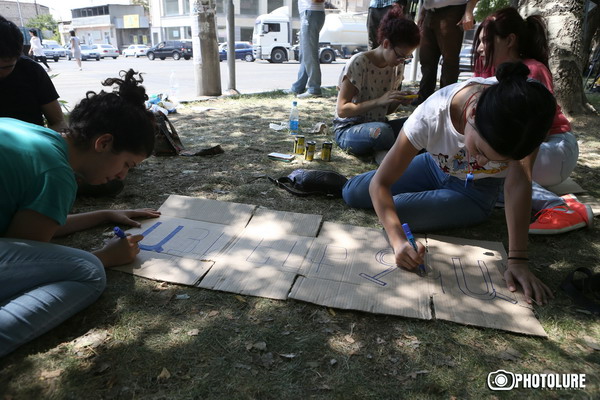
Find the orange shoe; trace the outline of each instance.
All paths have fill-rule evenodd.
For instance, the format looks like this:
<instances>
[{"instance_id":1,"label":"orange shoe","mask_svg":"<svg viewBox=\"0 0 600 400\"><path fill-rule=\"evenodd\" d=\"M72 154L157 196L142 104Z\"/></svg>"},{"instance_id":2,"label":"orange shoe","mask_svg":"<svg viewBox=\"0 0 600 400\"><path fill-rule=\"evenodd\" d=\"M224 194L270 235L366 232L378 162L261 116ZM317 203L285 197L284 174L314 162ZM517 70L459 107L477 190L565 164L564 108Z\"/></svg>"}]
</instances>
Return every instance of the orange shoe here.
<instances>
[{"instance_id":1,"label":"orange shoe","mask_svg":"<svg viewBox=\"0 0 600 400\"><path fill-rule=\"evenodd\" d=\"M592 208L589 205L579 202L576 196L572 194L568 194L561 197L566 203L569 208L577 212L583 219L588 227L591 227L593 224L594 216Z\"/></svg>"},{"instance_id":2,"label":"orange shoe","mask_svg":"<svg viewBox=\"0 0 600 400\"><path fill-rule=\"evenodd\" d=\"M529 227L529 234L547 235L558 234L567 232L586 227L587 225L585 221L579 213L566 206L558 206L542 210L536 214L537 218Z\"/></svg>"}]
</instances>

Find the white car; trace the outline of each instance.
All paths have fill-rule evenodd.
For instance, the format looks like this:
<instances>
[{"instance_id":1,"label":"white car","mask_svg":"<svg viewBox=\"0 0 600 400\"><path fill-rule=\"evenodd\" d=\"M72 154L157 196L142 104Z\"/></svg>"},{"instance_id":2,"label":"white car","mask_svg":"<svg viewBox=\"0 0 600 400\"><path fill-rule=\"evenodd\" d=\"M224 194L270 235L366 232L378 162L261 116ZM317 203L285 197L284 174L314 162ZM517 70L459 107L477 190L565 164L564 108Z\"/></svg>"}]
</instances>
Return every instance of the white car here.
<instances>
[{"instance_id":1,"label":"white car","mask_svg":"<svg viewBox=\"0 0 600 400\"><path fill-rule=\"evenodd\" d=\"M117 49L113 46L109 44L94 44L90 46L95 50L98 54L99 53L101 58L110 57L111 57L115 60L120 54L119 50Z\"/></svg>"},{"instance_id":2,"label":"white car","mask_svg":"<svg viewBox=\"0 0 600 400\"><path fill-rule=\"evenodd\" d=\"M149 47L150 46L142 45L130 45L129 47L125 49L122 53L124 57L132 56L134 57L145 56Z\"/></svg>"},{"instance_id":3,"label":"white car","mask_svg":"<svg viewBox=\"0 0 600 400\"><path fill-rule=\"evenodd\" d=\"M65 49L60 46L61 45L50 43L51 44L44 43L43 46L43 51L45 55L47 58L52 59L56 62L58 62L59 58L66 58L66 53Z\"/></svg>"}]
</instances>

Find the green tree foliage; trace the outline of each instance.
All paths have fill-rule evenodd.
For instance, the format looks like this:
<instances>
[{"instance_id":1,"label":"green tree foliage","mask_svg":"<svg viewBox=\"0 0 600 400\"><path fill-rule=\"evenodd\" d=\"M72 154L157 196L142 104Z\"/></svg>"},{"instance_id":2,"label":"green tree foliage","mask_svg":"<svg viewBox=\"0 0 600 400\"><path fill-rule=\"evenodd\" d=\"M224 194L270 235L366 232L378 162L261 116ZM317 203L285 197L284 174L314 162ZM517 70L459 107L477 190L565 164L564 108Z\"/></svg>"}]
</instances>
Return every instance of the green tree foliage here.
<instances>
[{"instance_id":1,"label":"green tree foliage","mask_svg":"<svg viewBox=\"0 0 600 400\"><path fill-rule=\"evenodd\" d=\"M32 28L38 28L44 33L49 32L53 33L51 37L47 37L47 39L52 39L56 40L59 38L58 27L58 23L54 19L52 15L48 14L41 14L32 18L27 21L27 27Z\"/></svg>"},{"instance_id":2,"label":"green tree foliage","mask_svg":"<svg viewBox=\"0 0 600 400\"><path fill-rule=\"evenodd\" d=\"M511 6L512 3L511 0L479 0L477 4L476 8L474 12L475 19L477 22L481 22L484 19L489 15L495 11L505 7Z\"/></svg>"}]
</instances>

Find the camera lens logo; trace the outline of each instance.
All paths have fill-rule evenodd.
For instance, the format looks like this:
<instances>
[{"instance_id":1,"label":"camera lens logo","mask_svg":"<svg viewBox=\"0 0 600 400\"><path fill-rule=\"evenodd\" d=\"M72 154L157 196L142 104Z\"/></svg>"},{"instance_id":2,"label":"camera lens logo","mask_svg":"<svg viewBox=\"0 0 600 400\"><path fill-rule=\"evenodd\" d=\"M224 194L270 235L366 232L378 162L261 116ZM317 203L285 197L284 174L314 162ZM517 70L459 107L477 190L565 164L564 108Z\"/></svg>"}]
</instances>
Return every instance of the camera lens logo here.
<instances>
[{"instance_id":1,"label":"camera lens logo","mask_svg":"<svg viewBox=\"0 0 600 400\"><path fill-rule=\"evenodd\" d=\"M497 371L489 373L487 379L488 387L492 390L500 391L509 390L513 390L515 383L514 374L510 372L503 370L497 370Z\"/></svg>"}]
</instances>

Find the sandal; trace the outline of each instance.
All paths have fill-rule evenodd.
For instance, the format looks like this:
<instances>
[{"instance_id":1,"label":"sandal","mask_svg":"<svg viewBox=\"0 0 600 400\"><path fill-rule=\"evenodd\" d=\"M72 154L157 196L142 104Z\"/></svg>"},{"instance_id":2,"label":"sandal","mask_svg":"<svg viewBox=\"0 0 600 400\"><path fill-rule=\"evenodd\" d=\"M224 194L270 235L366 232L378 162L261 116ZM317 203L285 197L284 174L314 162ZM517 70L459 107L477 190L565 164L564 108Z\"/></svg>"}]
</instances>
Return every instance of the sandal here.
<instances>
[{"instance_id":1,"label":"sandal","mask_svg":"<svg viewBox=\"0 0 600 400\"><path fill-rule=\"evenodd\" d=\"M600 316L600 274L595 274L589 269L585 267L580 267L571 272L561 284L560 287L573 301L576 306L596 316ZM586 276L577 278L574 276L577 274Z\"/></svg>"}]
</instances>

